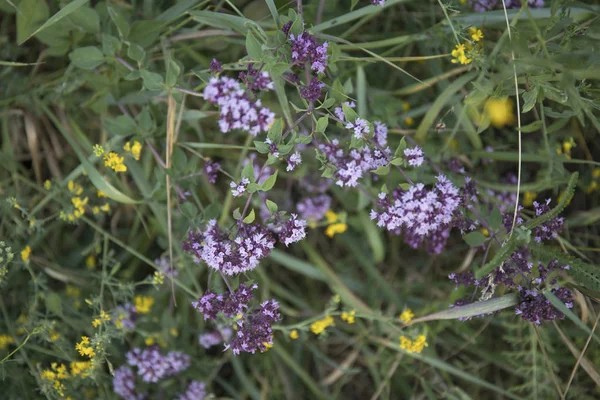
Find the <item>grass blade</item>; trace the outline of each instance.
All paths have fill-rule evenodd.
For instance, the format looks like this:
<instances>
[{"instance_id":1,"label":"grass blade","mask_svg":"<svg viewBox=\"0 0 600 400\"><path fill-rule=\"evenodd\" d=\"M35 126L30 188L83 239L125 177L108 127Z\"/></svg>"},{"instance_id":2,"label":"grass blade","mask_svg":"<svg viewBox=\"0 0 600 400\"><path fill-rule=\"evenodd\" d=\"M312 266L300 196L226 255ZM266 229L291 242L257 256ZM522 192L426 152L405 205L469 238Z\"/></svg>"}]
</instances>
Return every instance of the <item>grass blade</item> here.
<instances>
[{"instance_id":1,"label":"grass blade","mask_svg":"<svg viewBox=\"0 0 600 400\"><path fill-rule=\"evenodd\" d=\"M32 33L25 39L18 44L21 45L29 39L34 36L41 31L53 25L62 19L75 11L90 0L74 0L63 8L50 18L40 27Z\"/></svg>"}]
</instances>

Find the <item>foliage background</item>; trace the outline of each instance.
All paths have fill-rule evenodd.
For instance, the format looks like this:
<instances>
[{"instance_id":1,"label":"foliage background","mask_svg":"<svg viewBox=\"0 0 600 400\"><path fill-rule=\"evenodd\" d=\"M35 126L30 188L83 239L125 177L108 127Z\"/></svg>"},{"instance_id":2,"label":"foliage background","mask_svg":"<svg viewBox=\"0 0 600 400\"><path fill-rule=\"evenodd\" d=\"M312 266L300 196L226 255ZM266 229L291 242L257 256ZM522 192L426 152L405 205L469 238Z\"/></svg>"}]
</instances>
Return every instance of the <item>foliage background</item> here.
<instances>
[{"instance_id":1,"label":"foliage background","mask_svg":"<svg viewBox=\"0 0 600 400\"><path fill-rule=\"evenodd\" d=\"M260 398L559 398L572 377L567 398L598 398L599 337L589 334L597 321L599 225L598 180L599 86L600 71L598 3L550 0L543 9L511 9L507 14L512 24L512 41L508 38L503 10L474 13L461 2L389 0L385 9L367 6L368 1L322 1L304 1L303 10L307 28L332 44L329 73L343 84L344 94L357 102L357 114L388 123L393 149L404 135L418 141L434 162L446 169L451 159L458 159L482 188L509 192L517 189L504 178L518 169L518 135L514 124L496 128L486 119L483 105L489 96L515 98L511 52L516 59L522 114L522 191L557 200L572 172L580 172L575 195L564 212L566 229L554 245L589 265L587 279L572 282L579 288L573 318L536 327L524 322L509 309L482 319L429 321L410 328L427 334L429 346L421 355L402 352L390 323L407 306L420 316L443 310L465 293L456 290L446 275L481 262L481 256L455 233L441 257L410 249L397 238L380 231L369 219L369 199L359 192L332 188L335 211L347 213L348 232L329 239L321 226L309 230L307 240L289 248L279 248L250 275L260 285L259 299L278 298L284 318L275 334L275 346L265 353L235 357L217 347L207 351L198 345L198 335L208 328L190 304L207 288L208 270L183 253L179 244L190 227L212 218L230 222L235 203L224 175L214 186L200 173L206 157L219 160L232 177L239 177L241 162L255 148L244 133L221 134L215 126L216 109L194 94L202 90L211 58L218 58L229 72L245 69L246 34L252 25L202 13L242 14L271 35L276 31L272 11L284 16L297 5L282 1L109 1L1 0L0 5L0 110L2 141L0 192L3 198L0 237L17 255L2 272L0 332L14 339L0 350L0 385L6 399L58 397L39 374L51 363L79 360L74 346L84 334L104 344L91 376L66 388L73 398L113 398L111 370L124 363L125 351L153 340L192 356L192 367L177 381L164 384L162 396L173 396L185 378L202 380L217 397ZM150 296L156 301L151 313L142 317L133 333L125 334L112 327L93 329L91 322L99 312L131 300L134 294ZM126 159L127 173L122 175L103 168L91 149L97 142L117 148L133 138L144 144L141 160ZM95 192L109 193L110 213L88 214L72 225L57 217L71 206L68 181L78 182L94 206L104 204ZM482 28L486 37L472 65L452 65L450 53L458 40L462 42L470 25ZM357 310L357 323L349 325L338 319L325 337L313 336L307 326L332 309ZM168 172L158 161L165 158L169 103L165 88L170 86L176 104L177 136ZM179 277L173 284L153 285L154 260L167 255L171 246ZM299 194L291 186L301 175L284 174L270 195L283 209L291 209ZM290 126L297 115L281 89L262 100ZM165 181L168 174L174 187L169 209ZM29 263L22 262L19 252L28 245L32 250ZM301 329L298 341L288 338L293 327ZM288 100L299 104L298 94L288 88ZM425 181L433 180L433 170L418 176ZM141 72L134 76L120 59ZM213 278L212 286L224 290L222 281Z\"/></svg>"}]
</instances>

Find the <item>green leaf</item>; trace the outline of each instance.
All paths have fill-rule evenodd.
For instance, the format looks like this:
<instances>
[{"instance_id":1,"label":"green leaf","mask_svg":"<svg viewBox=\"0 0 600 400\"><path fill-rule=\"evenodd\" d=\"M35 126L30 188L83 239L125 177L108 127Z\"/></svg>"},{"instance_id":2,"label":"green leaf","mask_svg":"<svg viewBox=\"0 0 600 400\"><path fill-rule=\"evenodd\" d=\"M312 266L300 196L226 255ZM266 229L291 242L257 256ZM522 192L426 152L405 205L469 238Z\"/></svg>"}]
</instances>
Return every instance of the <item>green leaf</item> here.
<instances>
[{"instance_id":1,"label":"green leaf","mask_svg":"<svg viewBox=\"0 0 600 400\"><path fill-rule=\"evenodd\" d=\"M192 220L196 218L198 214L198 208L191 202L186 202L181 205L181 209L182 213L188 220Z\"/></svg>"},{"instance_id":2,"label":"green leaf","mask_svg":"<svg viewBox=\"0 0 600 400\"><path fill-rule=\"evenodd\" d=\"M130 32L128 36L128 40L134 42L138 44L144 48L148 48L155 43L160 33L163 26L162 24L158 24L154 21L135 21L131 26Z\"/></svg>"},{"instance_id":3,"label":"green leaf","mask_svg":"<svg viewBox=\"0 0 600 400\"><path fill-rule=\"evenodd\" d=\"M366 77L365 72L363 67L359 66L357 69L357 113L362 116L367 116L367 88Z\"/></svg>"},{"instance_id":4,"label":"green leaf","mask_svg":"<svg viewBox=\"0 0 600 400\"><path fill-rule=\"evenodd\" d=\"M592 330L578 317L557 297L552 293L550 289L547 289L543 291L544 296L549 300L552 305L590 335L600 344L600 338L594 334Z\"/></svg>"},{"instance_id":5,"label":"green leaf","mask_svg":"<svg viewBox=\"0 0 600 400\"><path fill-rule=\"evenodd\" d=\"M543 121L539 120L524 126L522 126L521 131L524 133L529 133L537 131L543 128Z\"/></svg>"},{"instance_id":6,"label":"green leaf","mask_svg":"<svg viewBox=\"0 0 600 400\"><path fill-rule=\"evenodd\" d=\"M255 178L254 167L252 162L248 162L244 168L243 169L241 174L242 178L247 178L250 182L254 182Z\"/></svg>"},{"instance_id":7,"label":"green leaf","mask_svg":"<svg viewBox=\"0 0 600 400\"><path fill-rule=\"evenodd\" d=\"M232 30L240 33L246 35L250 28L250 27L254 27L265 37L267 36L263 29L255 22L249 19L219 12L207 11L190 11L189 14L197 21L205 24L209 26L215 27L227 30Z\"/></svg>"},{"instance_id":8,"label":"green leaf","mask_svg":"<svg viewBox=\"0 0 600 400\"><path fill-rule=\"evenodd\" d=\"M249 214L249 215L244 218L243 221L246 224L251 224L255 219L255 213L254 209L252 209Z\"/></svg>"},{"instance_id":9,"label":"green leaf","mask_svg":"<svg viewBox=\"0 0 600 400\"><path fill-rule=\"evenodd\" d=\"M406 140L404 136L403 136L394 154L394 157L400 157L400 158L404 156L404 151L407 147Z\"/></svg>"},{"instance_id":10,"label":"green leaf","mask_svg":"<svg viewBox=\"0 0 600 400\"><path fill-rule=\"evenodd\" d=\"M107 6L107 10L113 22L117 28L119 35L122 39L127 39L129 34L130 30L129 24L125 18L115 10L115 8L109 5Z\"/></svg>"},{"instance_id":11,"label":"green leaf","mask_svg":"<svg viewBox=\"0 0 600 400\"><path fill-rule=\"evenodd\" d=\"M518 305L518 295L515 293L484 301L480 301L463 306L453 308L414 319L411 323L439 320L445 320L465 318L486 314Z\"/></svg>"},{"instance_id":12,"label":"green leaf","mask_svg":"<svg viewBox=\"0 0 600 400\"><path fill-rule=\"evenodd\" d=\"M394 159L390 161L390 165L391 164L395 166L400 166L404 164L405 162L403 158L399 157L398 158L394 158Z\"/></svg>"},{"instance_id":13,"label":"green leaf","mask_svg":"<svg viewBox=\"0 0 600 400\"><path fill-rule=\"evenodd\" d=\"M274 0L265 0L266 3L273 17L275 23L278 28L279 22L279 16L277 8L274 2Z\"/></svg>"},{"instance_id":14,"label":"green leaf","mask_svg":"<svg viewBox=\"0 0 600 400\"><path fill-rule=\"evenodd\" d=\"M68 55L73 64L74 65L79 68L89 70L93 69L100 65L104 62L104 55L100 49L94 46L88 46L75 49Z\"/></svg>"},{"instance_id":15,"label":"green leaf","mask_svg":"<svg viewBox=\"0 0 600 400\"><path fill-rule=\"evenodd\" d=\"M251 30L249 30L246 36L246 49L248 54L252 59L256 61L261 60L263 53L262 47L260 43L256 38Z\"/></svg>"},{"instance_id":16,"label":"green leaf","mask_svg":"<svg viewBox=\"0 0 600 400\"><path fill-rule=\"evenodd\" d=\"M22 0L17 17L17 24L18 28L17 32L17 42L21 44L41 31L49 27L75 11L90 0L74 0L68 4L49 19L41 26L31 33L32 28L36 26L41 16L43 21L49 13L45 0ZM26 20L25 26L19 27L19 17Z\"/></svg>"},{"instance_id":17,"label":"green leaf","mask_svg":"<svg viewBox=\"0 0 600 400\"><path fill-rule=\"evenodd\" d=\"M371 171L378 175L383 176L384 176L388 175L390 171L390 167L389 164L387 165L381 166L377 168L378 169Z\"/></svg>"},{"instance_id":18,"label":"green leaf","mask_svg":"<svg viewBox=\"0 0 600 400\"><path fill-rule=\"evenodd\" d=\"M160 91L164 89L163 82L163 78L161 75L145 70L140 70L140 74L143 80L143 84L146 89L150 91Z\"/></svg>"},{"instance_id":19,"label":"green leaf","mask_svg":"<svg viewBox=\"0 0 600 400\"><path fill-rule=\"evenodd\" d=\"M233 218L236 220L240 220L241 218L241 213L239 208L236 208L233 212Z\"/></svg>"},{"instance_id":20,"label":"green leaf","mask_svg":"<svg viewBox=\"0 0 600 400\"><path fill-rule=\"evenodd\" d=\"M89 7L81 7L76 10L68 16L68 20L69 20L77 27L81 30L88 33L96 34L100 33L100 19L97 12L93 9ZM70 5L74 3L70 3Z\"/></svg>"},{"instance_id":21,"label":"green leaf","mask_svg":"<svg viewBox=\"0 0 600 400\"><path fill-rule=\"evenodd\" d=\"M329 120L329 116L327 115L324 116L318 119L316 126L316 131L322 133L324 133L327 128Z\"/></svg>"},{"instance_id":22,"label":"green leaf","mask_svg":"<svg viewBox=\"0 0 600 400\"><path fill-rule=\"evenodd\" d=\"M525 113L530 111L535 105L537 100L538 94L538 86L534 86L531 91L525 92L523 94L523 98L524 102L521 113Z\"/></svg>"},{"instance_id":23,"label":"green leaf","mask_svg":"<svg viewBox=\"0 0 600 400\"><path fill-rule=\"evenodd\" d=\"M278 144L280 141L282 137L283 127L283 122L281 118L277 118L274 122L269 129L268 133L268 137L273 143Z\"/></svg>"},{"instance_id":24,"label":"green leaf","mask_svg":"<svg viewBox=\"0 0 600 400\"><path fill-rule=\"evenodd\" d=\"M474 247L480 246L481 244L485 242L486 238L482 233L477 231L473 231L463 236L463 239L469 246Z\"/></svg>"},{"instance_id":25,"label":"green leaf","mask_svg":"<svg viewBox=\"0 0 600 400\"><path fill-rule=\"evenodd\" d=\"M172 87L176 85L178 77L179 77L181 70L178 64L173 60L169 60L166 76L166 86L168 87Z\"/></svg>"},{"instance_id":26,"label":"green leaf","mask_svg":"<svg viewBox=\"0 0 600 400\"><path fill-rule=\"evenodd\" d=\"M135 43L129 43L129 45L127 53L128 57L139 63L143 61L146 54L145 50L139 45Z\"/></svg>"},{"instance_id":27,"label":"green leaf","mask_svg":"<svg viewBox=\"0 0 600 400\"><path fill-rule=\"evenodd\" d=\"M104 33L102 36L102 49L103 53L107 56L112 56L120 51L122 46L121 41L117 38L111 35Z\"/></svg>"},{"instance_id":28,"label":"green leaf","mask_svg":"<svg viewBox=\"0 0 600 400\"><path fill-rule=\"evenodd\" d=\"M45 300L45 305L47 310L53 313L58 316L63 316L62 302L61 298L58 294L54 292L51 292L46 295Z\"/></svg>"},{"instance_id":29,"label":"green leaf","mask_svg":"<svg viewBox=\"0 0 600 400\"><path fill-rule=\"evenodd\" d=\"M247 187L247 192L252 194L260 190L261 188L261 186L254 182L251 182Z\"/></svg>"},{"instance_id":30,"label":"green leaf","mask_svg":"<svg viewBox=\"0 0 600 400\"><path fill-rule=\"evenodd\" d=\"M116 135L125 136L134 134L137 130L137 125L135 121L130 117L126 115L122 115L115 118L108 118L106 117L102 119L105 127L109 133Z\"/></svg>"},{"instance_id":31,"label":"green leaf","mask_svg":"<svg viewBox=\"0 0 600 400\"><path fill-rule=\"evenodd\" d=\"M271 214L275 214L278 210L278 207L276 203L268 199L266 201L266 205L268 209Z\"/></svg>"},{"instance_id":32,"label":"green leaf","mask_svg":"<svg viewBox=\"0 0 600 400\"><path fill-rule=\"evenodd\" d=\"M268 191L271 189L272 189L276 182L278 173L278 170L276 170L275 173L268 177L262 185L262 191Z\"/></svg>"},{"instance_id":33,"label":"green leaf","mask_svg":"<svg viewBox=\"0 0 600 400\"><path fill-rule=\"evenodd\" d=\"M257 151L262 154L266 154L270 152L270 147L267 143L259 141L254 141L254 144Z\"/></svg>"},{"instance_id":34,"label":"green leaf","mask_svg":"<svg viewBox=\"0 0 600 400\"><path fill-rule=\"evenodd\" d=\"M349 107L346 104L342 104L342 108L345 116L345 121L349 122L354 123L358 117L358 115L353 109Z\"/></svg>"},{"instance_id":35,"label":"green leaf","mask_svg":"<svg viewBox=\"0 0 600 400\"><path fill-rule=\"evenodd\" d=\"M351 8L349 9L354 10L355 6L357 5L359 0L352 0L351 3Z\"/></svg>"},{"instance_id":36,"label":"green leaf","mask_svg":"<svg viewBox=\"0 0 600 400\"><path fill-rule=\"evenodd\" d=\"M502 224L502 217L501 213L497 207L494 207L490 213L489 224L492 229L496 230L500 228Z\"/></svg>"}]
</instances>

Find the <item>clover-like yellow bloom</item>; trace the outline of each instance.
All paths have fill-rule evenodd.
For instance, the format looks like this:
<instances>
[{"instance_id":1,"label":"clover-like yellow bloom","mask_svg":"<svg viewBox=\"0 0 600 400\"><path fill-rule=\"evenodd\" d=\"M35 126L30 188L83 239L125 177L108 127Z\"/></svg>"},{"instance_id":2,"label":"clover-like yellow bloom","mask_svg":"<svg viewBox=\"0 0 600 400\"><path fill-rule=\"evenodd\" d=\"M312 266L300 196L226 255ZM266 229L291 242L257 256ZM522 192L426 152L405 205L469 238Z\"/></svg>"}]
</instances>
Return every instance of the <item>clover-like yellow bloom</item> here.
<instances>
[{"instance_id":1,"label":"clover-like yellow bloom","mask_svg":"<svg viewBox=\"0 0 600 400\"><path fill-rule=\"evenodd\" d=\"M510 125L514 124L515 120L515 116L513 112L513 104L511 99L507 98L497 99L499 98L491 98L487 100L484 106L484 110L490 119L491 124L495 127L500 128L506 125Z\"/></svg>"},{"instance_id":2,"label":"clover-like yellow bloom","mask_svg":"<svg viewBox=\"0 0 600 400\"><path fill-rule=\"evenodd\" d=\"M116 172L126 172L127 168L124 164L124 157L120 157L116 152L111 152L104 155L104 165L112 169Z\"/></svg>"},{"instance_id":3,"label":"clover-like yellow bloom","mask_svg":"<svg viewBox=\"0 0 600 400\"><path fill-rule=\"evenodd\" d=\"M32 251L29 245L27 245L21 252L21 258L24 262L28 262L30 258L31 252Z\"/></svg>"},{"instance_id":4,"label":"clover-like yellow bloom","mask_svg":"<svg viewBox=\"0 0 600 400\"><path fill-rule=\"evenodd\" d=\"M406 308L400 315L399 318L403 323L407 324L411 322L414 317L414 314L410 308Z\"/></svg>"},{"instance_id":5,"label":"clover-like yellow bloom","mask_svg":"<svg viewBox=\"0 0 600 400\"><path fill-rule=\"evenodd\" d=\"M484 36L481 30L476 28L477 27L470 27L468 31L472 39L476 42L478 42L484 38Z\"/></svg>"},{"instance_id":6,"label":"clover-like yellow bloom","mask_svg":"<svg viewBox=\"0 0 600 400\"><path fill-rule=\"evenodd\" d=\"M327 327L332 326L334 325L334 321L332 317L330 316L326 316L326 317L320 320L313 322L310 327L311 331L315 334L318 335L322 333L326 330Z\"/></svg>"},{"instance_id":7,"label":"clover-like yellow bloom","mask_svg":"<svg viewBox=\"0 0 600 400\"><path fill-rule=\"evenodd\" d=\"M154 303L154 299L152 297L144 296L135 296L134 300L134 304L136 308L137 313L142 314L146 314L150 313L150 311Z\"/></svg>"},{"instance_id":8,"label":"clover-like yellow bloom","mask_svg":"<svg viewBox=\"0 0 600 400\"><path fill-rule=\"evenodd\" d=\"M404 350L409 353L421 353L424 348L428 346L428 344L426 340L426 336L421 334L417 336L417 338L413 341L406 336L400 336L400 348Z\"/></svg>"},{"instance_id":9,"label":"clover-like yellow bloom","mask_svg":"<svg viewBox=\"0 0 600 400\"><path fill-rule=\"evenodd\" d=\"M76 350L78 351L80 355L89 357L90 358L94 357L96 354L94 350L91 346L90 344L89 337L85 336L81 336L81 342L77 343L76 346Z\"/></svg>"},{"instance_id":10,"label":"clover-like yellow bloom","mask_svg":"<svg viewBox=\"0 0 600 400\"><path fill-rule=\"evenodd\" d=\"M295 340L299 338L299 335L298 330L294 329L290 332L290 334L289 335L292 340Z\"/></svg>"},{"instance_id":11,"label":"clover-like yellow bloom","mask_svg":"<svg viewBox=\"0 0 600 400\"><path fill-rule=\"evenodd\" d=\"M126 152L131 153L132 157L137 161L139 160L141 155L142 145L140 142L136 141L135 140L132 146L129 141L125 144L123 148Z\"/></svg>"},{"instance_id":12,"label":"clover-like yellow bloom","mask_svg":"<svg viewBox=\"0 0 600 400\"><path fill-rule=\"evenodd\" d=\"M349 324L354 324L355 322L355 316L356 312L357 311L353 310L349 312L342 312L341 317L341 319L345 321Z\"/></svg>"}]
</instances>

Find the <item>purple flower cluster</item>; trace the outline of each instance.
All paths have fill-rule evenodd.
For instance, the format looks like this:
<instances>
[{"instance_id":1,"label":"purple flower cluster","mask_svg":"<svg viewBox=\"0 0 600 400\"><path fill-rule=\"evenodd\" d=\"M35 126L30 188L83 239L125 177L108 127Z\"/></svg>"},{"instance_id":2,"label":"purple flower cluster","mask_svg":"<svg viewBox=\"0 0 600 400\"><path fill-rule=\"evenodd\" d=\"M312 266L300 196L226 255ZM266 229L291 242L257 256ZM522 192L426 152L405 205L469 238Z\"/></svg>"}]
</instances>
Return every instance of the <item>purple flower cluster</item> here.
<instances>
[{"instance_id":1,"label":"purple flower cluster","mask_svg":"<svg viewBox=\"0 0 600 400\"><path fill-rule=\"evenodd\" d=\"M221 313L230 318L243 313L248 306L248 304L253 298L253 292L258 286L254 284L248 287L245 283L241 283L237 290L223 294L218 294L211 291L208 291L201 296L198 301L191 303L195 309L204 314L204 320L211 319L213 320L217 318L217 314Z\"/></svg>"},{"instance_id":2,"label":"purple flower cluster","mask_svg":"<svg viewBox=\"0 0 600 400\"><path fill-rule=\"evenodd\" d=\"M204 169L204 173L210 183L215 184L217 179L219 170L221 166L218 162L214 162L208 159L205 163Z\"/></svg>"},{"instance_id":3,"label":"purple flower cluster","mask_svg":"<svg viewBox=\"0 0 600 400\"><path fill-rule=\"evenodd\" d=\"M142 377L142 381L147 382L157 382L167 377L174 376L187 369L190 365L190 357L182 352L174 351L169 352L165 356L161 354L158 346L152 346L143 350L136 348L130 351L126 355L128 365L137 367L137 374Z\"/></svg>"},{"instance_id":4,"label":"purple flower cluster","mask_svg":"<svg viewBox=\"0 0 600 400\"><path fill-rule=\"evenodd\" d=\"M203 382L195 381L191 381L189 384L185 393L178 396L178 400L203 400L207 394L205 385Z\"/></svg>"},{"instance_id":5,"label":"purple flower cluster","mask_svg":"<svg viewBox=\"0 0 600 400\"><path fill-rule=\"evenodd\" d=\"M234 129L239 129L247 132L254 136L267 131L269 126L274 122L275 114L268 109L262 106L260 100L251 100L246 93L241 87L239 81L226 77L213 77L210 80L203 93L205 100L218 105L220 108L220 114L219 125L222 132L226 133Z\"/></svg>"},{"instance_id":6,"label":"purple flower cluster","mask_svg":"<svg viewBox=\"0 0 600 400\"><path fill-rule=\"evenodd\" d=\"M521 316L523 319L539 325L544 321L550 321L564 318L564 314L554 307L540 290L532 289L532 290L519 287L520 302L515 308L516 314ZM562 287L558 287L551 290L554 295L564 303L567 308L573 308L573 298L571 292L567 289Z\"/></svg>"},{"instance_id":7,"label":"purple flower cluster","mask_svg":"<svg viewBox=\"0 0 600 400\"><path fill-rule=\"evenodd\" d=\"M325 84L316 79L312 79L309 85L300 88L301 97L305 99L310 102L315 102L320 98L322 90Z\"/></svg>"},{"instance_id":8,"label":"purple flower cluster","mask_svg":"<svg viewBox=\"0 0 600 400\"><path fill-rule=\"evenodd\" d=\"M291 218L281 225L281 228L279 232L279 241L285 244L287 248L291 244L299 241L305 238L306 236L305 228L307 223L302 219L298 219L298 216L295 214L291 214Z\"/></svg>"},{"instance_id":9,"label":"purple flower cluster","mask_svg":"<svg viewBox=\"0 0 600 400\"><path fill-rule=\"evenodd\" d=\"M377 145L381 147L385 147L387 144L388 126L383 123L377 120L374 124L374 129L373 140Z\"/></svg>"},{"instance_id":10,"label":"purple flower cluster","mask_svg":"<svg viewBox=\"0 0 600 400\"><path fill-rule=\"evenodd\" d=\"M268 255L275 244L275 240L269 231L261 225L255 224L241 226L236 236L233 240L217 226L216 220L210 220L204 232L197 232L189 231L188 240L183 243L183 249L195 256L196 262L203 261L210 267L226 275L234 275L254 269L262 259Z\"/></svg>"},{"instance_id":11,"label":"purple flower cluster","mask_svg":"<svg viewBox=\"0 0 600 400\"><path fill-rule=\"evenodd\" d=\"M535 241L539 243L543 240L549 240L555 238L562 229L564 224L564 217L552 217L546 222L533 229ZM549 206L551 199L547 199L544 203L539 203L534 200L533 204L536 216L537 217L541 216L547 213L551 210Z\"/></svg>"},{"instance_id":12,"label":"purple flower cluster","mask_svg":"<svg viewBox=\"0 0 600 400\"><path fill-rule=\"evenodd\" d=\"M255 92L270 90L274 90L274 84L272 81L268 72L264 71L255 70L251 64L249 64L247 70L239 73L239 78L245 85L248 90Z\"/></svg>"},{"instance_id":13,"label":"purple flower cluster","mask_svg":"<svg viewBox=\"0 0 600 400\"><path fill-rule=\"evenodd\" d=\"M233 197L239 197L243 195L246 191L247 187L250 183L249 179L247 178L242 178L240 182L241 183L230 182L230 186L232 189L232 193Z\"/></svg>"},{"instance_id":14,"label":"purple flower cluster","mask_svg":"<svg viewBox=\"0 0 600 400\"><path fill-rule=\"evenodd\" d=\"M155 264L157 264L160 268L161 273L162 273L170 277L172 276L175 277L178 275L178 271L176 267L169 262L169 258L166 256L163 257L155 259Z\"/></svg>"},{"instance_id":15,"label":"purple flower cluster","mask_svg":"<svg viewBox=\"0 0 600 400\"><path fill-rule=\"evenodd\" d=\"M479 12L484 12L492 10L496 8L503 9L502 2L498 0L472 0L471 5L474 11ZM527 0L528 6L531 8L544 8L544 0ZM508 9L521 7L521 0L508 0L504 3Z\"/></svg>"},{"instance_id":16,"label":"purple flower cluster","mask_svg":"<svg viewBox=\"0 0 600 400\"><path fill-rule=\"evenodd\" d=\"M382 8L385 4L385 1L387 0L371 0L371 4L373 5L382 6Z\"/></svg>"},{"instance_id":17,"label":"purple flower cluster","mask_svg":"<svg viewBox=\"0 0 600 400\"><path fill-rule=\"evenodd\" d=\"M237 331L230 343L224 347L227 349L231 348L233 353L237 355L242 352L246 352L254 354L257 351L266 351L266 344L273 344L273 337L272 324L280 320L279 305L275 300L267 300L260 305L259 309L247 314L241 319L237 321Z\"/></svg>"},{"instance_id":18,"label":"purple flower cluster","mask_svg":"<svg viewBox=\"0 0 600 400\"><path fill-rule=\"evenodd\" d=\"M210 63L209 69L211 73L215 74L219 73L223 71L221 62L220 62L216 59L212 59L212 60Z\"/></svg>"},{"instance_id":19,"label":"purple flower cluster","mask_svg":"<svg viewBox=\"0 0 600 400\"><path fill-rule=\"evenodd\" d=\"M302 161L301 154L298 152L294 152L287 160L287 164L286 171L289 172L293 171L296 167L302 163Z\"/></svg>"},{"instance_id":20,"label":"purple flower cluster","mask_svg":"<svg viewBox=\"0 0 600 400\"><path fill-rule=\"evenodd\" d=\"M225 341L227 341L231 338L233 331L230 327L225 326L221 328L199 335L198 340L199 344L206 349L208 349Z\"/></svg>"},{"instance_id":21,"label":"purple flower cluster","mask_svg":"<svg viewBox=\"0 0 600 400\"><path fill-rule=\"evenodd\" d=\"M296 36L293 34L290 35L292 54L292 58L295 64L302 65L308 62L312 70L322 74L327 66L328 56L327 54L328 44L327 41L321 45L318 44L313 36L306 32L304 32Z\"/></svg>"},{"instance_id":22,"label":"purple flower cluster","mask_svg":"<svg viewBox=\"0 0 600 400\"><path fill-rule=\"evenodd\" d=\"M388 164L388 159L391 155L391 149L385 148L383 152L378 149L373 149L369 146L365 146L360 149L353 149L346 155L339 146L339 141L335 139L329 143L319 145L319 148L326 157L337 169L335 172L334 177L337 185L343 187L356 187L360 178L367 172Z\"/></svg>"},{"instance_id":23,"label":"purple flower cluster","mask_svg":"<svg viewBox=\"0 0 600 400\"><path fill-rule=\"evenodd\" d=\"M407 148L404 150L404 154L409 165L414 167L418 167L422 165L424 161L424 155L422 149L418 146L413 147L415 148Z\"/></svg>"},{"instance_id":24,"label":"purple flower cluster","mask_svg":"<svg viewBox=\"0 0 600 400\"><path fill-rule=\"evenodd\" d=\"M130 368L126 366L122 366L115 370L113 381L113 391L124 400L143 400L146 396L142 393L137 393L136 388L136 379L134 371Z\"/></svg>"},{"instance_id":25,"label":"purple flower cluster","mask_svg":"<svg viewBox=\"0 0 600 400\"><path fill-rule=\"evenodd\" d=\"M135 329L135 324L138 318L138 314L135 306L130 303L127 303L123 305L116 307L114 319L118 325L119 323L123 329L127 330L131 330Z\"/></svg>"},{"instance_id":26,"label":"purple flower cluster","mask_svg":"<svg viewBox=\"0 0 600 400\"><path fill-rule=\"evenodd\" d=\"M406 191L399 189L395 190L391 199L384 193L379 194L379 205L382 211L372 210L370 215L372 220L377 221L377 225L384 228L393 233L398 234L403 233L405 242L414 248L419 247L423 241L427 242L428 250L432 253L439 254L443 248L447 240L453 219L461 202L459 191L444 175L438 175L437 182L433 188L427 189L424 184L420 183L413 185Z\"/></svg>"},{"instance_id":27,"label":"purple flower cluster","mask_svg":"<svg viewBox=\"0 0 600 400\"><path fill-rule=\"evenodd\" d=\"M331 203L331 197L325 194L314 197L307 197L303 199L297 203L296 208L301 217L305 219L311 221L318 221L322 219L327 211L330 209Z\"/></svg>"},{"instance_id":28,"label":"purple flower cluster","mask_svg":"<svg viewBox=\"0 0 600 400\"><path fill-rule=\"evenodd\" d=\"M249 304L253 297L252 293L258 286L254 284L248 287L243 282L237 290L224 294L218 294L208 291L196 302L192 303L193 307L204 314L204 319L216 319L219 312L229 318L241 316L236 322L237 328L232 340L224 346L227 351L230 347L235 355L244 352L254 353L258 350L262 351L266 350L265 344L272 344L272 324L280 320L279 305L275 300L268 300L262 303L258 309L250 309Z\"/></svg>"},{"instance_id":29,"label":"purple flower cluster","mask_svg":"<svg viewBox=\"0 0 600 400\"><path fill-rule=\"evenodd\" d=\"M345 127L347 129L352 130L356 139L365 139L366 134L370 133L370 129L368 121L358 118L353 122L348 122Z\"/></svg>"}]
</instances>

